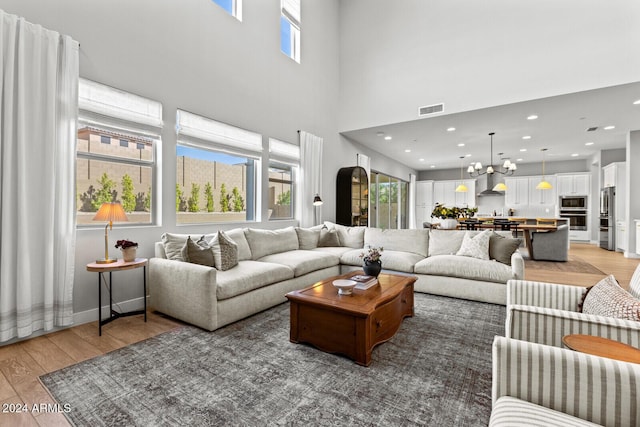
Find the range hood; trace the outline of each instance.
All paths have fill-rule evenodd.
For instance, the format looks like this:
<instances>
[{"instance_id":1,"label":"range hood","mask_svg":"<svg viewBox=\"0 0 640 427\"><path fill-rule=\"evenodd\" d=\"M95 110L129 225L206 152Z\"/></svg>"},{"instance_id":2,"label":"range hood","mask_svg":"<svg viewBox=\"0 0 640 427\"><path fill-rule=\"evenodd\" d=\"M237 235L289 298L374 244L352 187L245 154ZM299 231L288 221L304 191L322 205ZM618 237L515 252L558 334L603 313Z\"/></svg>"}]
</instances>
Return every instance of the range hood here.
<instances>
[{"instance_id":1,"label":"range hood","mask_svg":"<svg viewBox=\"0 0 640 427\"><path fill-rule=\"evenodd\" d=\"M501 192L493 190L494 186L493 179L493 175L495 174L487 173L486 176L486 189L478 194L479 197L490 196L504 196L504 192Z\"/></svg>"}]
</instances>

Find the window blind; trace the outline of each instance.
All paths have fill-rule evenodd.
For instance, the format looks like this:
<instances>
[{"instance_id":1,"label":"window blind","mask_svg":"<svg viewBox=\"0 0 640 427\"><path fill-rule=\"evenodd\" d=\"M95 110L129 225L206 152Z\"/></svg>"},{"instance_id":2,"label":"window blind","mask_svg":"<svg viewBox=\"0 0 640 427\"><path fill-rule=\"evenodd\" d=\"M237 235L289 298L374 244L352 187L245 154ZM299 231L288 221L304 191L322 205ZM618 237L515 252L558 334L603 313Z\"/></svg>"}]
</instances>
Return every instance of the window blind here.
<instances>
[{"instance_id":1,"label":"window blind","mask_svg":"<svg viewBox=\"0 0 640 427\"><path fill-rule=\"evenodd\" d=\"M287 163L292 163L299 164L300 158L300 147L296 145L272 138L269 138L269 147L270 159L277 161L281 161Z\"/></svg>"},{"instance_id":2,"label":"window blind","mask_svg":"<svg viewBox=\"0 0 640 427\"><path fill-rule=\"evenodd\" d=\"M263 151L262 142L262 137L260 134L243 129L220 122L182 110L177 110L176 130L180 139L189 138L190 137L199 140L251 152L258 153Z\"/></svg>"}]
</instances>

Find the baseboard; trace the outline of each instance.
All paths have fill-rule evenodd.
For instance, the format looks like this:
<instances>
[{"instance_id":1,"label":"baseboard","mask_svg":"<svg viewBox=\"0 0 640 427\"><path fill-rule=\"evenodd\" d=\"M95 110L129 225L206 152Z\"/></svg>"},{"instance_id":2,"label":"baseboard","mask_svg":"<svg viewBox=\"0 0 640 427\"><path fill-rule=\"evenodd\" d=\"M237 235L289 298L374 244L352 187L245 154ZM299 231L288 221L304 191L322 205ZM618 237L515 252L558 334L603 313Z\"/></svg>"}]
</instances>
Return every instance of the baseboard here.
<instances>
[{"instance_id":1,"label":"baseboard","mask_svg":"<svg viewBox=\"0 0 640 427\"><path fill-rule=\"evenodd\" d=\"M144 305L143 297L137 298L125 301L114 303L113 306L115 310L125 312L143 309ZM98 319L98 308L94 308L86 311L78 312L73 314L74 326L99 320ZM110 311L109 305L107 305L102 307L102 318L104 319L109 317Z\"/></svg>"},{"instance_id":2,"label":"baseboard","mask_svg":"<svg viewBox=\"0 0 640 427\"><path fill-rule=\"evenodd\" d=\"M640 254L638 254L634 252L625 251L624 253L624 257L626 258L635 259L640 259Z\"/></svg>"}]
</instances>

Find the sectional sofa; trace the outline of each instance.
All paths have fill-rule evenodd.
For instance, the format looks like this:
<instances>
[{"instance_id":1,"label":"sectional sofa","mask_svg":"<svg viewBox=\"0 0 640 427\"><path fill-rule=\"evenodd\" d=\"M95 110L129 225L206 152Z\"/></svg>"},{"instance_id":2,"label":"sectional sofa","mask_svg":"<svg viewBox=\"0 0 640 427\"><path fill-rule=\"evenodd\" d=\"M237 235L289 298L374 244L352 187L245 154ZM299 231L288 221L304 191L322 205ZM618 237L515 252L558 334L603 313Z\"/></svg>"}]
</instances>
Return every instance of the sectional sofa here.
<instances>
[{"instance_id":1,"label":"sectional sofa","mask_svg":"<svg viewBox=\"0 0 640 427\"><path fill-rule=\"evenodd\" d=\"M456 255L467 233L475 235L478 231L413 229L409 230L386 230L364 227L346 227L331 223L307 229L290 227L277 230L266 230L249 228L229 230L223 234L237 245L237 265L226 270L217 269L213 266L186 262L181 255L188 239L211 243L217 234L192 236L165 233L155 245L155 257L149 261L150 306L158 311L208 330L216 329L286 301L285 294L293 290L300 289L320 280L361 268L362 260L359 255L367 245L383 247L382 261L383 271L416 276L415 291L506 305L506 284L509 279L524 279L524 262L520 253L494 255L504 262ZM495 237L497 242L508 236Z\"/></svg>"}]
</instances>

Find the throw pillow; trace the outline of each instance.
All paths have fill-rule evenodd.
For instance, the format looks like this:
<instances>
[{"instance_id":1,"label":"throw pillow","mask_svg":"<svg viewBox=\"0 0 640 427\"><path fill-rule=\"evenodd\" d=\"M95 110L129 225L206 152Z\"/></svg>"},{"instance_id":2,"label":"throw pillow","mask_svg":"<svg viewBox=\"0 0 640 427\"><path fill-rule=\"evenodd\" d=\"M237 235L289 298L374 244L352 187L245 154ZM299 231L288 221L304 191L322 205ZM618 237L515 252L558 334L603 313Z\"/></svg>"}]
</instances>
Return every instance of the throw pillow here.
<instances>
[{"instance_id":1,"label":"throw pillow","mask_svg":"<svg viewBox=\"0 0 640 427\"><path fill-rule=\"evenodd\" d=\"M456 255L472 257L478 259L489 260L489 242L492 230L486 230L482 232L475 235L475 236L468 232L464 236L461 246Z\"/></svg>"},{"instance_id":2,"label":"throw pillow","mask_svg":"<svg viewBox=\"0 0 640 427\"><path fill-rule=\"evenodd\" d=\"M219 231L211 243L211 248L214 258L214 264L215 268L221 271L225 271L235 267L238 263L238 245L222 231Z\"/></svg>"},{"instance_id":3,"label":"throw pillow","mask_svg":"<svg viewBox=\"0 0 640 427\"><path fill-rule=\"evenodd\" d=\"M521 239L508 238L492 232L490 236L489 245L489 257L499 262L507 265L511 265L511 256L519 247L521 243Z\"/></svg>"},{"instance_id":4,"label":"throw pillow","mask_svg":"<svg viewBox=\"0 0 640 427\"><path fill-rule=\"evenodd\" d=\"M182 256L185 261L191 263L213 267L214 267L214 260L213 251L206 242L203 235L196 243L189 236L182 250Z\"/></svg>"},{"instance_id":5,"label":"throw pillow","mask_svg":"<svg viewBox=\"0 0 640 427\"><path fill-rule=\"evenodd\" d=\"M335 229L338 235L340 245L339 246L355 248L356 249L360 249L364 247L364 239L365 231L367 227L350 227L337 224L327 221L324 222L325 226L329 229Z\"/></svg>"},{"instance_id":6,"label":"throw pillow","mask_svg":"<svg viewBox=\"0 0 640 427\"><path fill-rule=\"evenodd\" d=\"M582 312L586 314L592 314L629 320L640 321L640 300L636 298L619 286L613 275L609 275L591 288L587 292L582 305Z\"/></svg>"},{"instance_id":7,"label":"throw pillow","mask_svg":"<svg viewBox=\"0 0 640 427\"><path fill-rule=\"evenodd\" d=\"M172 234L173 233L163 233L161 237L163 244L166 256L166 258L170 260L185 261L182 255L182 250L184 246L188 236Z\"/></svg>"},{"instance_id":8,"label":"throw pillow","mask_svg":"<svg viewBox=\"0 0 640 427\"><path fill-rule=\"evenodd\" d=\"M320 234L318 242L318 247L339 247L340 245L337 232L335 229L330 229L324 228L320 230Z\"/></svg>"},{"instance_id":9,"label":"throw pillow","mask_svg":"<svg viewBox=\"0 0 640 427\"><path fill-rule=\"evenodd\" d=\"M304 250L309 250L317 248L320 235L320 229L313 230L308 228L304 228L296 227L296 232L298 237L299 245L299 249Z\"/></svg>"},{"instance_id":10,"label":"throw pillow","mask_svg":"<svg viewBox=\"0 0 640 427\"><path fill-rule=\"evenodd\" d=\"M459 230L429 230L428 247L428 256L443 255L455 255L460 248L466 232Z\"/></svg>"}]
</instances>

